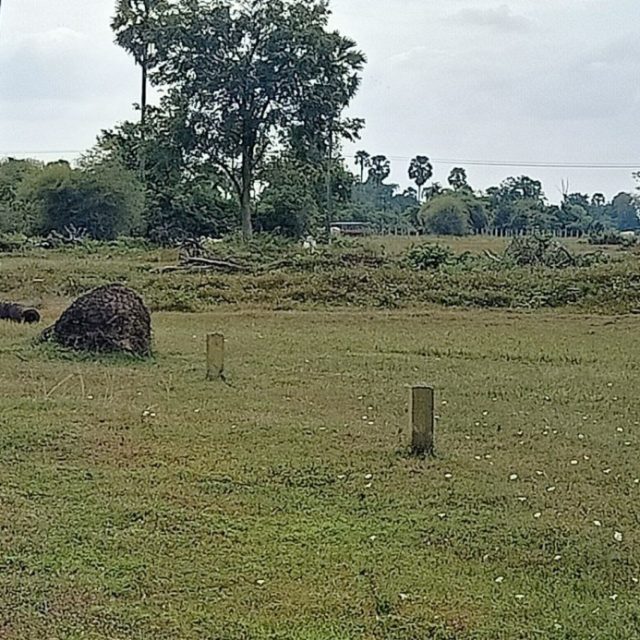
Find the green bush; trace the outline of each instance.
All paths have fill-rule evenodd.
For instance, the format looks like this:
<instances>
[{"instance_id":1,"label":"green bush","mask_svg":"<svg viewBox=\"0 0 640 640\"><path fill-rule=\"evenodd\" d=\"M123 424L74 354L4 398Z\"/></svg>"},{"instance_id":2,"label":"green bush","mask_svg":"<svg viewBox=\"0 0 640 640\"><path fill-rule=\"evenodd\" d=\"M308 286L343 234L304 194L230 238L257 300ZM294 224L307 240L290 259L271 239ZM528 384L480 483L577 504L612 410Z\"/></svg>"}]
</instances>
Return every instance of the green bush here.
<instances>
[{"instance_id":1,"label":"green bush","mask_svg":"<svg viewBox=\"0 0 640 640\"><path fill-rule=\"evenodd\" d=\"M445 246L434 244L423 244L410 247L403 256L403 261L411 268L417 270L423 270L436 269L447 264L453 264L456 260L455 255L452 250Z\"/></svg>"},{"instance_id":2,"label":"green bush","mask_svg":"<svg viewBox=\"0 0 640 640\"><path fill-rule=\"evenodd\" d=\"M24 181L20 189L21 198L34 205L38 214L36 225L38 231L45 235L53 231L61 233L72 227L85 232L92 238L98 240L115 240L119 235L137 233L141 228L144 199L142 188L134 174L116 164L99 164L82 170L71 168L68 163L61 162L48 165L39 173Z\"/></svg>"},{"instance_id":3,"label":"green bush","mask_svg":"<svg viewBox=\"0 0 640 640\"><path fill-rule=\"evenodd\" d=\"M423 209L421 213L426 230L430 233L437 235L447 235L460 236L467 235L470 231L470 216L467 205L460 197L452 195L444 195L436 198L429 202Z\"/></svg>"}]
</instances>

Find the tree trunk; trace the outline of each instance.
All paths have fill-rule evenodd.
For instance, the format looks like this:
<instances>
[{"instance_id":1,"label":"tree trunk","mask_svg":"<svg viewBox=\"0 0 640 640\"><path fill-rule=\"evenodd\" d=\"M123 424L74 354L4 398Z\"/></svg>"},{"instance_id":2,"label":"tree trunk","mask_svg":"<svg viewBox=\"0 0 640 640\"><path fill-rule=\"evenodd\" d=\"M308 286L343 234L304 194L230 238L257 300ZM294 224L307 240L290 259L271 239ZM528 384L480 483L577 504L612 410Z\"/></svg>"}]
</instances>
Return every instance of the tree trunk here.
<instances>
[{"instance_id":1,"label":"tree trunk","mask_svg":"<svg viewBox=\"0 0 640 640\"><path fill-rule=\"evenodd\" d=\"M146 124L147 102L148 70L147 57L145 53L141 66L142 70L141 95L141 135L142 143L139 154L140 172L143 183L145 182L146 166L146 151L145 147L146 139Z\"/></svg>"},{"instance_id":2,"label":"tree trunk","mask_svg":"<svg viewBox=\"0 0 640 640\"><path fill-rule=\"evenodd\" d=\"M242 170L241 193L240 203L241 207L242 230L244 242L248 242L253 238L252 218L252 204L251 199L252 177L252 152L250 148L244 147L242 153Z\"/></svg>"},{"instance_id":3,"label":"tree trunk","mask_svg":"<svg viewBox=\"0 0 640 640\"><path fill-rule=\"evenodd\" d=\"M142 69L141 96L141 124L143 128L146 123L147 99L148 73L148 63L145 55L141 65Z\"/></svg>"}]
</instances>

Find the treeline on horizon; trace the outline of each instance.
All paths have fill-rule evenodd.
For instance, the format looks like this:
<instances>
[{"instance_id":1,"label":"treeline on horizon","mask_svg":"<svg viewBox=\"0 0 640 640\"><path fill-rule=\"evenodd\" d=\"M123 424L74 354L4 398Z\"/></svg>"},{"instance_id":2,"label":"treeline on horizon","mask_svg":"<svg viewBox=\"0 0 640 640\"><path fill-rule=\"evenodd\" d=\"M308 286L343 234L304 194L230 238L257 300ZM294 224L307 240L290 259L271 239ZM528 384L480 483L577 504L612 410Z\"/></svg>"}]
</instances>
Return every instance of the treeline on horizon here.
<instances>
[{"instance_id":1,"label":"treeline on horizon","mask_svg":"<svg viewBox=\"0 0 640 640\"><path fill-rule=\"evenodd\" d=\"M333 220L365 222L379 232L450 234L547 232L578 235L640 230L639 206L636 194L620 193L609 202L602 193L566 193L559 205L548 204L540 182L528 176L513 176L484 191L474 190L463 167L452 167L446 186L433 181L433 167L427 155L418 155L408 164L407 174L414 186L404 190L389 182L391 163L386 156L359 151L352 162L340 154L345 141L357 141L365 121L343 115L359 88L366 58L353 40L329 29L329 5L321 0L253 0L243 3L225 0L118 0L112 26L117 44L133 56L143 75L138 122L124 122L99 134L96 145L73 166L64 161L49 163L8 158L0 163L0 232L36 235L78 229L101 241L132 234L163 244L201 236L218 237L239 231L248 240L256 230L295 237L327 230ZM162 91L158 105L147 104L148 84Z\"/></svg>"}]
</instances>

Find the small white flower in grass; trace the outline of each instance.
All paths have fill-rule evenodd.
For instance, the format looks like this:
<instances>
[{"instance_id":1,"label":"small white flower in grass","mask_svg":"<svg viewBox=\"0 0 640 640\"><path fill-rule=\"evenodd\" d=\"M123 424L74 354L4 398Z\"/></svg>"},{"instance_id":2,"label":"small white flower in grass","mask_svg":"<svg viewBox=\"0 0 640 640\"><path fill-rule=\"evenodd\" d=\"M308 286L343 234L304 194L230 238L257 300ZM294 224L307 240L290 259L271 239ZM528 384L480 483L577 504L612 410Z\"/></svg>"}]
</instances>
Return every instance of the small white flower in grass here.
<instances>
[{"instance_id":1,"label":"small white flower in grass","mask_svg":"<svg viewBox=\"0 0 640 640\"><path fill-rule=\"evenodd\" d=\"M504 581L504 577L502 576L500 576L496 578L495 581L497 584L502 584Z\"/></svg>"},{"instance_id":2,"label":"small white flower in grass","mask_svg":"<svg viewBox=\"0 0 640 640\"><path fill-rule=\"evenodd\" d=\"M527 502L528 498L523 496L519 497L518 496L518 501L523 502L521 503Z\"/></svg>"},{"instance_id":3,"label":"small white flower in grass","mask_svg":"<svg viewBox=\"0 0 640 640\"><path fill-rule=\"evenodd\" d=\"M542 515L540 512L535 512L537 513L534 513L533 517L536 519L540 519Z\"/></svg>"},{"instance_id":4,"label":"small white flower in grass","mask_svg":"<svg viewBox=\"0 0 640 640\"><path fill-rule=\"evenodd\" d=\"M369 473L364 476L365 480L371 480L373 477L373 475Z\"/></svg>"},{"instance_id":5,"label":"small white flower in grass","mask_svg":"<svg viewBox=\"0 0 640 640\"><path fill-rule=\"evenodd\" d=\"M594 520L593 523L596 527L602 527L602 522L598 520Z\"/></svg>"},{"instance_id":6,"label":"small white flower in grass","mask_svg":"<svg viewBox=\"0 0 640 640\"><path fill-rule=\"evenodd\" d=\"M582 440L586 439L585 438L584 434L578 434L578 439Z\"/></svg>"},{"instance_id":7,"label":"small white flower in grass","mask_svg":"<svg viewBox=\"0 0 640 640\"><path fill-rule=\"evenodd\" d=\"M446 513L441 513L437 516L442 520L446 519L447 515Z\"/></svg>"},{"instance_id":8,"label":"small white flower in grass","mask_svg":"<svg viewBox=\"0 0 640 640\"><path fill-rule=\"evenodd\" d=\"M606 385L610 388L612 388L613 387L613 383L610 382Z\"/></svg>"},{"instance_id":9,"label":"small white flower in grass","mask_svg":"<svg viewBox=\"0 0 640 640\"><path fill-rule=\"evenodd\" d=\"M368 424L369 426L373 426L375 424L374 421L369 421Z\"/></svg>"},{"instance_id":10,"label":"small white flower in grass","mask_svg":"<svg viewBox=\"0 0 640 640\"><path fill-rule=\"evenodd\" d=\"M555 486L551 486L547 488L547 492L551 492L550 493L555 491L556 489L556 487Z\"/></svg>"},{"instance_id":11,"label":"small white flower in grass","mask_svg":"<svg viewBox=\"0 0 640 640\"><path fill-rule=\"evenodd\" d=\"M578 460L572 460L570 464L573 466L579 465L578 464Z\"/></svg>"},{"instance_id":12,"label":"small white flower in grass","mask_svg":"<svg viewBox=\"0 0 640 640\"><path fill-rule=\"evenodd\" d=\"M514 598L520 601L521 601L525 599L525 596L522 594L516 594Z\"/></svg>"},{"instance_id":13,"label":"small white flower in grass","mask_svg":"<svg viewBox=\"0 0 640 640\"><path fill-rule=\"evenodd\" d=\"M150 411L146 410L144 412L143 410L142 416L145 417L149 417L150 415Z\"/></svg>"},{"instance_id":14,"label":"small white flower in grass","mask_svg":"<svg viewBox=\"0 0 640 640\"><path fill-rule=\"evenodd\" d=\"M92 400L94 399L94 396L92 395L87 395L87 399Z\"/></svg>"},{"instance_id":15,"label":"small white flower in grass","mask_svg":"<svg viewBox=\"0 0 640 640\"><path fill-rule=\"evenodd\" d=\"M373 535L369 537L369 539L372 543L373 542L377 539L377 536L375 535Z\"/></svg>"},{"instance_id":16,"label":"small white flower in grass","mask_svg":"<svg viewBox=\"0 0 640 640\"><path fill-rule=\"evenodd\" d=\"M259 586L263 586L265 584L265 580L261 579L259 580L257 580L256 583Z\"/></svg>"},{"instance_id":17,"label":"small white flower in grass","mask_svg":"<svg viewBox=\"0 0 640 640\"><path fill-rule=\"evenodd\" d=\"M622 532L616 531L614 534L614 540L619 543L623 542L623 539L624 537Z\"/></svg>"},{"instance_id":18,"label":"small white flower in grass","mask_svg":"<svg viewBox=\"0 0 640 640\"><path fill-rule=\"evenodd\" d=\"M635 479L634 482L634 484L639 485L640 483L640 479Z\"/></svg>"},{"instance_id":19,"label":"small white flower in grass","mask_svg":"<svg viewBox=\"0 0 640 640\"><path fill-rule=\"evenodd\" d=\"M486 417L487 415L488 417L488 411L484 411L482 415Z\"/></svg>"},{"instance_id":20,"label":"small white flower in grass","mask_svg":"<svg viewBox=\"0 0 640 640\"><path fill-rule=\"evenodd\" d=\"M543 476L544 474L544 472L542 471L536 471L536 475L539 476Z\"/></svg>"},{"instance_id":21,"label":"small white flower in grass","mask_svg":"<svg viewBox=\"0 0 640 640\"><path fill-rule=\"evenodd\" d=\"M604 469L603 472L605 475L609 475L612 471L612 469L608 468L606 469Z\"/></svg>"},{"instance_id":22,"label":"small white flower in grass","mask_svg":"<svg viewBox=\"0 0 640 640\"><path fill-rule=\"evenodd\" d=\"M550 433L546 430L544 432L543 430L543 435L546 436Z\"/></svg>"},{"instance_id":23,"label":"small white flower in grass","mask_svg":"<svg viewBox=\"0 0 640 640\"><path fill-rule=\"evenodd\" d=\"M453 478L453 474L449 473L445 473L444 478L445 476L445 479L449 480Z\"/></svg>"},{"instance_id":24,"label":"small white flower in grass","mask_svg":"<svg viewBox=\"0 0 640 640\"><path fill-rule=\"evenodd\" d=\"M624 431L624 429L620 427L618 429L617 427L617 432L619 433L623 433Z\"/></svg>"},{"instance_id":25,"label":"small white flower in grass","mask_svg":"<svg viewBox=\"0 0 640 640\"><path fill-rule=\"evenodd\" d=\"M409 595L404 593L400 593L399 596L399 597L401 601L405 601L409 599Z\"/></svg>"},{"instance_id":26,"label":"small white flower in grass","mask_svg":"<svg viewBox=\"0 0 640 640\"><path fill-rule=\"evenodd\" d=\"M448 404L449 403L445 400L443 400L442 403L443 406L447 406Z\"/></svg>"},{"instance_id":27,"label":"small white flower in grass","mask_svg":"<svg viewBox=\"0 0 640 640\"><path fill-rule=\"evenodd\" d=\"M370 483L366 484L364 488L367 489L372 488L373 484L371 481Z\"/></svg>"},{"instance_id":28,"label":"small white flower in grass","mask_svg":"<svg viewBox=\"0 0 640 640\"><path fill-rule=\"evenodd\" d=\"M518 480L518 475L516 474L511 474L509 478L510 481L514 481Z\"/></svg>"},{"instance_id":29,"label":"small white flower in grass","mask_svg":"<svg viewBox=\"0 0 640 640\"><path fill-rule=\"evenodd\" d=\"M158 415L154 412L153 412L149 414L149 417L154 418L158 417L156 416Z\"/></svg>"},{"instance_id":30,"label":"small white flower in grass","mask_svg":"<svg viewBox=\"0 0 640 640\"><path fill-rule=\"evenodd\" d=\"M368 419L368 416L364 415L366 416L362 416L362 420L365 421L369 420Z\"/></svg>"},{"instance_id":31,"label":"small white flower in grass","mask_svg":"<svg viewBox=\"0 0 640 640\"><path fill-rule=\"evenodd\" d=\"M556 555L554 558L555 561L560 561L562 558L562 556L560 555Z\"/></svg>"},{"instance_id":32,"label":"small white flower in grass","mask_svg":"<svg viewBox=\"0 0 640 640\"><path fill-rule=\"evenodd\" d=\"M559 435L557 434L559 433L558 430L553 430L553 432L551 432L555 435Z\"/></svg>"},{"instance_id":33,"label":"small white flower in grass","mask_svg":"<svg viewBox=\"0 0 640 640\"><path fill-rule=\"evenodd\" d=\"M640 579L636 578L632 578L632 582L637 585L638 584L640 584Z\"/></svg>"},{"instance_id":34,"label":"small white flower in grass","mask_svg":"<svg viewBox=\"0 0 640 640\"><path fill-rule=\"evenodd\" d=\"M474 455L474 459L477 461L481 461L482 460L481 456L477 455L475 457Z\"/></svg>"},{"instance_id":35,"label":"small white flower in grass","mask_svg":"<svg viewBox=\"0 0 640 640\"><path fill-rule=\"evenodd\" d=\"M557 631L562 629L562 625L558 624L560 623L555 623L554 626L554 630L558 630Z\"/></svg>"},{"instance_id":36,"label":"small white flower in grass","mask_svg":"<svg viewBox=\"0 0 640 640\"><path fill-rule=\"evenodd\" d=\"M632 443L629 441L625 441L624 444L626 446L631 446Z\"/></svg>"},{"instance_id":37,"label":"small white flower in grass","mask_svg":"<svg viewBox=\"0 0 640 640\"><path fill-rule=\"evenodd\" d=\"M610 599L615 602L618 598L618 595L616 594L614 594L610 596Z\"/></svg>"},{"instance_id":38,"label":"small white flower in grass","mask_svg":"<svg viewBox=\"0 0 640 640\"><path fill-rule=\"evenodd\" d=\"M588 455L585 455L583 456L585 461L588 461L592 458Z\"/></svg>"},{"instance_id":39,"label":"small white flower in grass","mask_svg":"<svg viewBox=\"0 0 640 640\"><path fill-rule=\"evenodd\" d=\"M195 409L194 412L195 414L199 414L201 410L199 409Z\"/></svg>"}]
</instances>

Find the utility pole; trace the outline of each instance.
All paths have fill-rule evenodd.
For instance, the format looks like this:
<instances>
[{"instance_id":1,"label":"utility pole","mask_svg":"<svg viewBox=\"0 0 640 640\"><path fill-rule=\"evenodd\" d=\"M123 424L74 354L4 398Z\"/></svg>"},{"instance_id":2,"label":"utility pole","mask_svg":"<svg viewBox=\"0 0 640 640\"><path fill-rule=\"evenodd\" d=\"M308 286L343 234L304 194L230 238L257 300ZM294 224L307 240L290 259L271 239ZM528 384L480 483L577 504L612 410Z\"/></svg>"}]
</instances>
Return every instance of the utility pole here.
<instances>
[{"instance_id":1,"label":"utility pole","mask_svg":"<svg viewBox=\"0 0 640 640\"><path fill-rule=\"evenodd\" d=\"M329 135L326 180L326 216L325 220L327 239L329 243L331 240L331 230L333 210L333 195L332 172L333 148L333 119L329 126Z\"/></svg>"}]
</instances>

